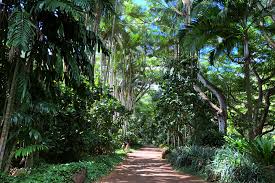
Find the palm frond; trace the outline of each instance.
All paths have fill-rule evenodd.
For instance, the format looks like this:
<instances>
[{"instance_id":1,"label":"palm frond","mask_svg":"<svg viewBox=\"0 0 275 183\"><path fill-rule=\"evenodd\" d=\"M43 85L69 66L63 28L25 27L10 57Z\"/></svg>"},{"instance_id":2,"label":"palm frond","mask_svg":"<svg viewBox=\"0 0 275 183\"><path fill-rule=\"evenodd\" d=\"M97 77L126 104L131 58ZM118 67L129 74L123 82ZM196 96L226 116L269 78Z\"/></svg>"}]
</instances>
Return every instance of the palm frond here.
<instances>
[{"instance_id":1,"label":"palm frond","mask_svg":"<svg viewBox=\"0 0 275 183\"><path fill-rule=\"evenodd\" d=\"M33 112L41 114L52 114L52 115L58 112L57 111L55 104L54 106L54 104L42 101L43 102L37 102L33 104Z\"/></svg>"},{"instance_id":2,"label":"palm frond","mask_svg":"<svg viewBox=\"0 0 275 183\"><path fill-rule=\"evenodd\" d=\"M95 0L73 0L73 4L74 4L82 9L87 11L92 10L93 7L95 2L93 1Z\"/></svg>"},{"instance_id":3,"label":"palm frond","mask_svg":"<svg viewBox=\"0 0 275 183\"><path fill-rule=\"evenodd\" d=\"M27 126L31 126L33 120L31 115L21 112L15 112L11 117L11 123L12 125Z\"/></svg>"},{"instance_id":4,"label":"palm frond","mask_svg":"<svg viewBox=\"0 0 275 183\"><path fill-rule=\"evenodd\" d=\"M74 56L67 55L67 57L68 63L70 67L69 69L71 76L71 77L78 85L80 82L80 72L77 62L76 64L76 59L75 61Z\"/></svg>"},{"instance_id":5,"label":"palm frond","mask_svg":"<svg viewBox=\"0 0 275 183\"><path fill-rule=\"evenodd\" d=\"M30 79L28 74L26 73L25 68L26 67L22 66L18 73L17 82L17 96L16 94L18 101L25 104L29 104L30 102L31 97L29 91L28 93Z\"/></svg>"},{"instance_id":6,"label":"palm frond","mask_svg":"<svg viewBox=\"0 0 275 183\"><path fill-rule=\"evenodd\" d=\"M32 145L28 146L18 149L15 153L15 158L20 157L24 157L28 156L33 153L35 152L44 151L48 149L49 148L45 145L41 144L42 145Z\"/></svg>"},{"instance_id":7,"label":"palm frond","mask_svg":"<svg viewBox=\"0 0 275 183\"><path fill-rule=\"evenodd\" d=\"M35 34L35 30L36 28L34 24L32 23L30 14L27 12L26 11L17 9L16 12L15 10L9 20L9 24L8 41L8 45L11 47L16 47L23 51L28 51L31 45Z\"/></svg>"},{"instance_id":8,"label":"palm frond","mask_svg":"<svg viewBox=\"0 0 275 183\"><path fill-rule=\"evenodd\" d=\"M78 19L83 16L83 13L81 8L72 2L67 0L46 0L38 2L38 3L35 10L39 12L45 10L43 11L55 12L59 11L64 12L68 14L70 14L76 19ZM84 1L82 1L83 3L81 4L84 4Z\"/></svg>"}]
</instances>

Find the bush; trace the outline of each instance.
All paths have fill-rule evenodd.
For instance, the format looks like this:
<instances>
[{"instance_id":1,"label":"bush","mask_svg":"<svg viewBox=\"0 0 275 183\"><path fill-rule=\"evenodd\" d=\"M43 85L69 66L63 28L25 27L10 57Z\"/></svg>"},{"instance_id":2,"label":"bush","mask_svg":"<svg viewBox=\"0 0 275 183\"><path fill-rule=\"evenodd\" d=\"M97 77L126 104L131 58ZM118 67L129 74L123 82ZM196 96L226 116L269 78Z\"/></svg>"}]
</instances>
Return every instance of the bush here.
<instances>
[{"instance_id":1,"label":"bush","mask_svg":"<svg viewBox=\"0 0 275 183\"><path fill-rule=\"evenodd\" d=\"M190 167L195 170L201 170L210 162L214 155L216 150L214 148L198 146L192 145L194 146L185 146L174 149L168 157L169 162L173 165L179 168L185 166Z\"/></svg>"},{"instance_id":2,"label":"bush","mask_svg":"<svg viewBox=\"0 0 275 183\"><path fill-rule=\"evenodd\" d=\"M216 130L212 129L210 129L207 133L203 133L202 138L202 146L220 147L225 144L223 143L225 142L223 134L222 134Z\"/></svg>"},{"instance_id":3,"label":"bush","mask_svg":"<svg viewBox=\"0 0 275 183\"><path fill-rule=\"evenodd\" d=\"M126 153L117 153L109 155L104 155L89 159L85 161L69 163L64 164L52 165L45 165L38 168L32 169L30 174L21 176L15 177L8 176L0 173L0 182L7 183L42 183L40 182L50 183L73 182L72 180L73 174L83 169L87 170L87 182L96 181L101 177L108 174L116 165L122 161Z\"/></svg>"},{"instance_id":4,"label":"bush","mask_svg":"<svg viewBox=\"0 0 275 183\"><path fill-rule=\"evenodd\" d=\"M242 153L236 150L229 148L224 148L226 149L221 149L217 150L213 160L206 168L205 171L206 171L208 176L208 180L215 181L224 182L222 183L243 182L251 182L249 183L258 182L265 182L265 179L263 169L249 158L249 157Z\"/></svg>"},{"instance_id":5,"label":"bush","mask_svg":"<svg viewBox=\"0 0 275 183\"><path fill-rule=\"evenodd\" d=\"M248 183L259 183L263 182L267 183L272 181L270 170L262 166L251 156L246 153L229 146L224 148L217 149L215 148L198 146L192 145L194 146L185 146L172 150L168 157L168 161L174 166L178 168L187 168L192 171L199 173L204 176L210 181L215 181L225 183L233 183L237 182Z\"/></svg>"},{"instance_id":6,"label":"bush","mask_svg":"<svg viewBox=\"0 0 275 183\"><path fill-rule=\"evenodd\" d=\"M271 137L258 137L254 140L248 141L247 145L245 149L246 153L250 155L255 160L263 165L269 166L270 165L274 165L275 163L275 147L274 143L275 143L274 139Z\"/></svg>"},{"instance_id":7,"label":"bush","mask_svg":"<svg viewBox=\"0 0 275 183\"><path fill-rule=\"evenodd\" d=\"M115 141L115 136L118 135L121 125L121 121L120 119L126 112L125 108L118 101L108 94L98 94L87 89L87 92L91 94L91 99L87 101L85 96L78 96L68 87L63 89L58 100L56 102L63 107L59 107L55 116L54 120L50 120L44 124L42 135L46 144L49 148L48 152L43 152L40 157L44 158L49 163L65 163L78 161L88 155L98 155L107 154L113 152L115 148L117 148L120 143ZM114 114L118 115L114 120Z\"/></svg>"},{"instance_id":8,"label":"bush","mask_svg":"<svg viewBox=\"0 0 275 183\"><path fill-rule=\"evenodd\" d=\"M245 153L251 157L252 158L257 162L263 165L269 166L270 165L274 165L275 161L275 140L271 137L256 137L255 139L251 140L247 140L243 138L238 137L236 138L230 137L226 137L229 146L240 151L240 152Z\"/></svg>"}]
</instances>

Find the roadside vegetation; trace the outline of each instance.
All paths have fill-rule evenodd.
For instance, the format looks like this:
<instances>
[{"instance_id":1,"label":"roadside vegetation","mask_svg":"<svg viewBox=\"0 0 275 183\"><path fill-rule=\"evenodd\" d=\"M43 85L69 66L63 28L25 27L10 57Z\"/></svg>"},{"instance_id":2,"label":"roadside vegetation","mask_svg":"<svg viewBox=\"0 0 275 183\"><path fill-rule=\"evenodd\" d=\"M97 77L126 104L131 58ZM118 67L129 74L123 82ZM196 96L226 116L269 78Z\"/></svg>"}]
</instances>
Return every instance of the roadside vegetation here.
<instances>
[{"instance_id":1,"label":"roadside vegetation","mask_svg":"<svg viewBox=\"0 0 275 183\"><path fill-rule=\"evenodd\" d=\"M114 166L122 160L125 153L117 153L123 144L132 147L149 144L165 147L168 161L178 169L187 169L200 174L207 180L217 182L270 182L274 181L275 161L275 39L275 19L274 0L146 0L142 1L124 0L0 0L0 182L73 182L74 174L85 175L85 181L94 181L111 171Z\"/></svg>"}]
</instances>

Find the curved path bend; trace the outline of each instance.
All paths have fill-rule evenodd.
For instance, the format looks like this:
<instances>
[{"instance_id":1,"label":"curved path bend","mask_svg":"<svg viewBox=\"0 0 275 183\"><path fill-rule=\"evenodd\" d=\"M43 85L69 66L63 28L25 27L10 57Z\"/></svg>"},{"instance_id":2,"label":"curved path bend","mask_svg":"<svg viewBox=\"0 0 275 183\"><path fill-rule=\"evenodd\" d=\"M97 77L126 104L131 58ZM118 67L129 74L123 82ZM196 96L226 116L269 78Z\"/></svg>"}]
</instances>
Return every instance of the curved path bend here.
<instances>
[{"instance_id":1,"label":"curved path bend","mask_svg":"<svg viewBox=\"0 0 275 183\"><path fill-rule=\"evenodd\" d=\"M138 150L132 153L128 153L128 158L121 164L108 176L99 181L101 183L204 183L206 182L196 177L192 176L188 174L183 174L175 171L166 161L161 159L161 150L158 148L145 147Z\"/></svg>"}]
</instances>

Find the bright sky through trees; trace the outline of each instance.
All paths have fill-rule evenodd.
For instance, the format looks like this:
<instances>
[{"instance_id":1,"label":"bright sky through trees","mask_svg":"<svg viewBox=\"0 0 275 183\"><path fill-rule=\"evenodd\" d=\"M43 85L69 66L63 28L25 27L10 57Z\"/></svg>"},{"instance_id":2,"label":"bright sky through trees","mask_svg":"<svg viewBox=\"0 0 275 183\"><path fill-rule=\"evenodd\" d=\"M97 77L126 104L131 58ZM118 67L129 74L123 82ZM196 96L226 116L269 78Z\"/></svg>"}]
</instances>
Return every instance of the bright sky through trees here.
<instances>
[{"instance_id":1,"label":"bright sky through trees","mask_svg":"<svg viewBox=\"0 0 275 183\"><path fill-rule=\"evenodd\" d=\"M145 7L147 4L145 0L133 0L133 2L141 6Z\"/></svg>"}]
</instances>

